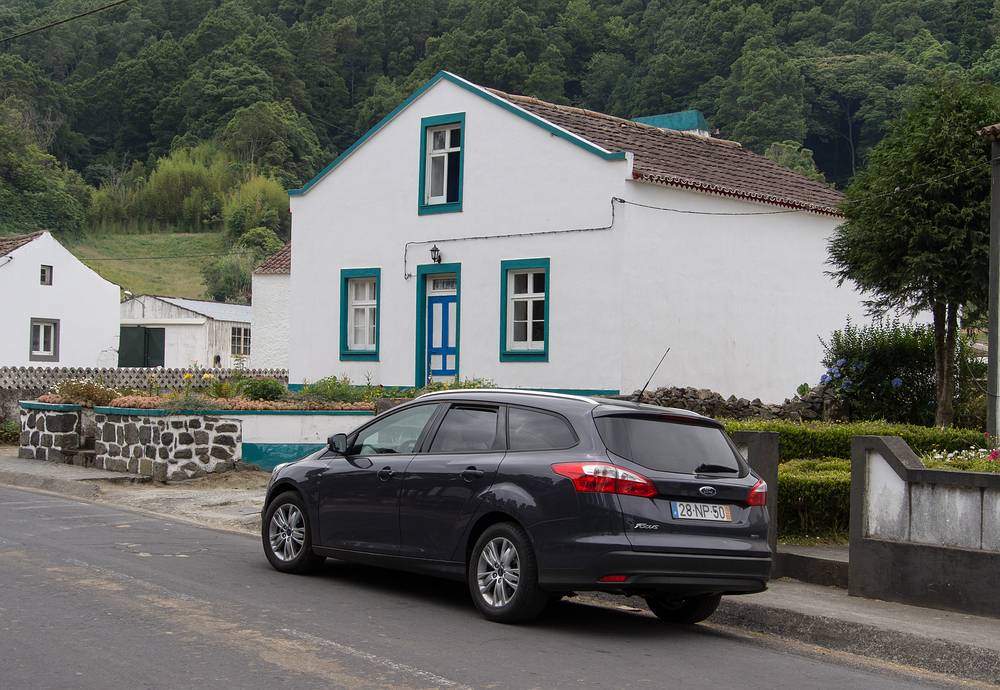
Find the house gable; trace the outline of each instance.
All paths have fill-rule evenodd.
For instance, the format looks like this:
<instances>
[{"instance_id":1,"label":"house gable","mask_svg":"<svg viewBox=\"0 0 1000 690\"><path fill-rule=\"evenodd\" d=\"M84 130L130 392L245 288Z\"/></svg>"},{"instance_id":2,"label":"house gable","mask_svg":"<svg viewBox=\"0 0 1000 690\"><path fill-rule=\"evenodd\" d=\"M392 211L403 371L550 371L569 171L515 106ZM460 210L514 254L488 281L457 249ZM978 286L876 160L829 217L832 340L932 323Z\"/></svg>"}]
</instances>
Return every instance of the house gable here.
<instances>
[{"instance_id":1,"label":"house gable","mask_svg":"<svg viewBox=\"0 0 1000 690\"><path fill-rule=\"evenodd\" d=\"M446 71L440 71L378 122L315 176L300 188L287 190L290 196L300 196L306 193L327 175L335 169L398 115L443 79L523 119L544 129L550 133L606 160L624 160L625 154L621 151L609 151L568 130L556 125L484 88Z\"/></svg>"}]
</instances>

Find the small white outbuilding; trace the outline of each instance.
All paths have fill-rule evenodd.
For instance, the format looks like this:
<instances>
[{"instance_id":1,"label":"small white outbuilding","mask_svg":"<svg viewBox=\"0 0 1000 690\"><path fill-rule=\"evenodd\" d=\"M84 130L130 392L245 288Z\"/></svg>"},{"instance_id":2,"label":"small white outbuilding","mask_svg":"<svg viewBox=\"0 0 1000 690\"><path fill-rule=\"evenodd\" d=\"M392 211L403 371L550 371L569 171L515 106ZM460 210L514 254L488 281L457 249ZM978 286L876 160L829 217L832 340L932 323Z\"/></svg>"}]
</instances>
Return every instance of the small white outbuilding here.
<instances>
[{"instance_id":1,"label":"small white outbuilding","mask_svg":"<svg viewBox=\"0 0 1000 690\"><path fill-rule=\"evenodd\" d=\"M722 394L776 401L793 394L800 383L817 381L823 352L819 339L851 319L865 321L863 301L849 285L839 287L825 274L828 239L842 219L839 192L733 143L695 132L681 132L480 86L448 72L439 72L299 190L291 190L292 235L288 305L257 317L257 329L287 333L290 383L295 384L335 374L389 386L416 386L457 376L490 378L501 386L595 393L630 392L642 386L667 346L672 351L652 383L715 389Z\"/></svg>"},{"instance_id":2,"label":"small white outbuilding","mask_svg":"<svg viewBox=\"0 0 1000 690\"><path fill-rule=\"evenodd\" d=\"M251 306L154 295L136 295L121 303L121 342L118 367L153 367L182 368L197 367L230 368L240 360L248 361L251 354Z\"/></svg>"},{"instance_id":3,"label":"small white outbuilding","mask_svg":"<svg viewBox=\"0 0 1000 690\"><path fill-rule=\"evenodd\" d=\"M117 361L120 288L86 266L47 232L37 232L32 234L0 237L0 366L67 367L113 367Z\"/></svg>"}]
</instances>

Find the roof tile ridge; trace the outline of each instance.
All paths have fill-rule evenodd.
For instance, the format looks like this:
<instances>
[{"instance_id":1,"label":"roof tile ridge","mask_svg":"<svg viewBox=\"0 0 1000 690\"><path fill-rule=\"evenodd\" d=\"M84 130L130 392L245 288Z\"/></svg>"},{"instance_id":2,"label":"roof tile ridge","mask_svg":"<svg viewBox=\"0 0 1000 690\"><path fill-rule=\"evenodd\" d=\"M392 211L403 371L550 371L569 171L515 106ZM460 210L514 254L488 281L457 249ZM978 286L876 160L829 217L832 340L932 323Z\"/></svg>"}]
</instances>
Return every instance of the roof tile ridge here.
<instances>
[{"instance_id":1,"label":"roof tile ridge","mask_svg":"<svg viewBox=\"0 0 1000 690\"><path fill-rule=\"evenodd\" d=\"M744 148L741 143L734 141L691 132L665 129L606 113L576 106L555 103L543 100L533 96L506 93L498 89L488 88L494 94L515 103L519 101L531 104L535 104L567 112L603 119L636 129L644 130L667 137L674 136L686 137L712 144L726 146L740 149Z\"/></svg>"}]
</instances>

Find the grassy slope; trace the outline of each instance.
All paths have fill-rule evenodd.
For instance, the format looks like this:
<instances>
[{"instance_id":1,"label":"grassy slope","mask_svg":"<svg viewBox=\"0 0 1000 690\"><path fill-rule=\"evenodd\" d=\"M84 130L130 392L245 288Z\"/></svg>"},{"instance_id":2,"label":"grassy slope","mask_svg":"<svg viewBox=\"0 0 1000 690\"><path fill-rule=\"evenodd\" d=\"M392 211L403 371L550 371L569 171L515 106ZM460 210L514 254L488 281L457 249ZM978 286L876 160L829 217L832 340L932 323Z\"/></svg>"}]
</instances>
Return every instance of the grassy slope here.
<instances>
[{"instance_id":1,"label":"grassy slope","mask_svg":"<svg viewBox=\"0 0 1000 690\"><path fill-rule=\"evenodd\" d=\"M93 234L71 239L60 238L70 251L105 278L136 294L157 294L193 298L204 298L205 287L201 273L202 267L216 259L212 257L152 259L130 257L186 257L190 255L218 253L228 251L223 233L153 233L149 234Z\"/></svg>"}]
</instances>

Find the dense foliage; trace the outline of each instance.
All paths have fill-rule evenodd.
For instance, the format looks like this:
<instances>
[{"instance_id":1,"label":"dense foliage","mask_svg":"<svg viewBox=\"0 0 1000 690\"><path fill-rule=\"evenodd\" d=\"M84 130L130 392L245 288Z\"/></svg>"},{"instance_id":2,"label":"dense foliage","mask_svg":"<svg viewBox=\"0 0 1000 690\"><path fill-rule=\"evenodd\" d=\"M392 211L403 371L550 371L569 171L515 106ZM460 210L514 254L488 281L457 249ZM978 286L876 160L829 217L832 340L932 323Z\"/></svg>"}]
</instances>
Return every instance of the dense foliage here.
<instances>
[{"instance_id":1,"label":"dense foliage","mask_svg":"<svg viewBox=\"0 0 1000 690\"><path fill-rule=\"evenodd\" d=\"M850 525L850 486L851 482L850 461L834 458L791 460L780 465L778 475L778 505L777 509L779 536L786 537L791 535L834 538L847 533Z\"/></svg>"},{"instance_id":2,"label":"dense foliage","mask_svg":"<svg viewBox=\"0 0 1000 690\"><path fill-rule=\"evenodd\" d=\"M843 329L834 331L824 343L825 354L822 363L826 368L819 383L826 386L847 403L851 420L873 419L925 425L933 423L935 416L935 343L933 329L924 325L908 324L893 320L859 326L849 321ZM985 405L977 411L978 403L984 402L981 393L985 376L985 364L973 356L973 351L965 338L960 338L955 354L956 362L953 369L956 408L962 412L960 420L969 426L984 425Z\"/></svg>"},{"instance_id":3,"label":"dense foliage","mask_svg":"<svg viewBox=\"0 0 1000 690\"><path fill-rule=\"evenodd\" d=\"M960 318L970 306L986 304L988 286L989 208L989 143L976 133L984 125L1000 121L1000 92L992 86L957 79L920 91L920 97L905 113L889 135L872 150L867 167L856 176L848 188L844 209L848 220L838 228L829 245L830 259L839 282L851 281L866 293L875 312L904 309L914 313L930 311L933 316L935 403L935 423L948 426L953 420Z\"/></svg>"},{"instance_id":4,"label":"dense foliage","mask_svg":"<svg viewBox=\"0 0 1000 690\"><path fill-rule=\"evenodd\" d=\"M22 230L26 224L61 231L81 228L91 203L81 178L100 191L93 201L103 222L126 207L128 222L178 224L188 231L221 222L217 176L193 182L180 205L163 206L154 193L140 191L147 178L184 172L165 169L163 157L210 140L217 142L232 179L223 181L225 191L258 175L285 187L301 183L438 69L452 70L478 83L629 117L700 108L721 134L763 152L777 142L774 157L811 171L813 157L826 178L844 185L919 86L966 76L989 81L1000 79L1000 47L993 38L999 18L993 0L761 0L516 0L507 3L494 0L340 0L330 3L307 0L141 0L5 43L0 65L0 231ZM89 0L7 0L0 11L0 38L94 7ZM103 207L115 195L138 205Z\"/></svg>"}]
</instances>

